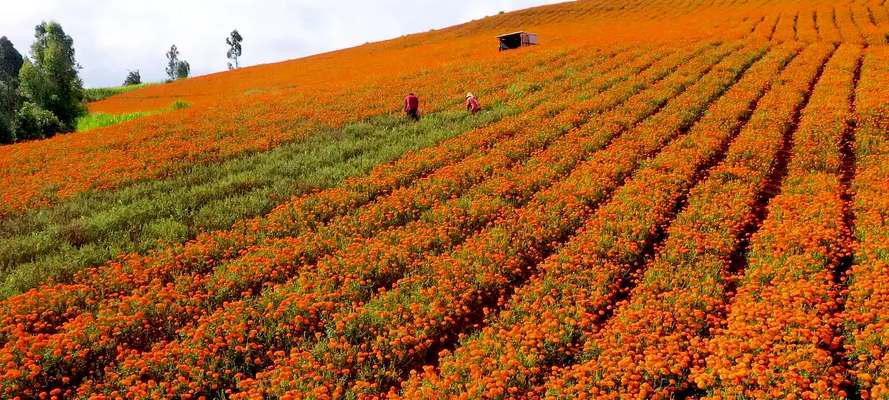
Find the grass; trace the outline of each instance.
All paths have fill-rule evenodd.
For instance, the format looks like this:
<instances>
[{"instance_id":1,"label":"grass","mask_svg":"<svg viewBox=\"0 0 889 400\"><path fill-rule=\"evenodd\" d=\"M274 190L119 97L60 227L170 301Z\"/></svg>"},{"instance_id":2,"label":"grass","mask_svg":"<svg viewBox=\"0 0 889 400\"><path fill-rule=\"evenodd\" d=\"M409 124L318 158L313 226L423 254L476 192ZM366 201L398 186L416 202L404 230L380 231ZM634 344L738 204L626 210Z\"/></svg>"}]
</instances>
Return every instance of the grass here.
<instances>
[{"instance_id":1,"label":"grass","mask_svg":"<svg viewBox=\"0 0 889 400\"><path fill-rule=\"evenodd\" d=\"M89 131L90 130L113 125L153 114L153 112L134 112L136 113L120 114L92 113L78 118L76 122L76 131L79 132Z\"/></svg>"},{"instance_id":2,"label":"grass","mask_svg":"<svg viewBox=\"0 0 889 400\"><path fill-rule=\"evenodd\" d=\"M120 86L116 87L94 88L90 88L84 89L84 99L88 102L93 102L102 100L109 97L153 85L152 83L143 83L136 85Z\"/></svg>"},{"instance_id":3,"label":"grass","mask_svg":"<svg viewBox=\"0 0 889 400\"><path fill-rule=\"evenodd\" d=\"M407 151L430 146L442 140L515 114L519 111L503 104L495 104L485 112L473 117L462 111L446 111L427 115L419 122L409 122L399 115L379 116L335 130L327 129L301 141L284 145L269 151L247 155L217 164L195 165L168 179L142 181L115 190L87 192L49 208L43 208L0 221L0 299L14 295L48 280L64 281L83 268L103 262L125 252L142 252L173 242L182 242L203 231L228 228L238 219L264 214L291 196L336 185L348 177L366 173L375 165L395 159Z\"/></svg>"},{"instance_id":4,"label":"grass","mask_svg":"<svg viewBox=\"0 0 889 400\"><path fill-rule=\"evenodd\" d=\"M188 108L190 105L186 101L178 100L168 108L161 110L138 112L122 114L91 113L85 116L78 118L76 122L76 132L83 132L112 125L139 118L164 112Z\"/></svg>"}]
</instances>

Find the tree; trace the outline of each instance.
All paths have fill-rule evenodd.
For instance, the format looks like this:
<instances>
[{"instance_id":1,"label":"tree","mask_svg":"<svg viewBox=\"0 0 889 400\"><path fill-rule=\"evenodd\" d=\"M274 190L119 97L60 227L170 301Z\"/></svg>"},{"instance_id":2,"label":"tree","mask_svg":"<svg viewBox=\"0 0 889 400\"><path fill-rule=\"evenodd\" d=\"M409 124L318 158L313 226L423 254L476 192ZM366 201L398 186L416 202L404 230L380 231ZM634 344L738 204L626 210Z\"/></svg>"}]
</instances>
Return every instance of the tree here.
<instances>
[{"instance_id":1,"label":"tree","mask_svg":"<svg viewBox=\"0 0 889 400\"><path fill-rule=\"evenodd\" d=\"M4 36L0 38L0 143L13 143L16 139L15 111L18 106L18 75L23 63L23 58L10 41Z\"/></svg>"},{"instance_id":2,"label":"tree","mask_svg":"<svg viewBox=\"0 0 889 400\"><path fill-rule=\"evenodd\" d=\"M179 63L179 51L175 43L166 54L168 62L167 63L166 72L168 76L171 81L177 79L177 74Z\"/></svg>"},{"instance_id":3,"label":"tree","mask_svg":"<svg viewBox=\"0 0 889 400\"><path fill-rule=\"evenodd\" d=\"M80 67L76 61L73 40L56 21L42 23L35 28L35 41L31 49L31 61L25 61L19 73L20 91L23 98L34 106L53 114L61 124L61 131L69 131L74 129L76 118L86 113L84 102L83 84L77 73Z\"/></svg>"},{"instance_id":4,"label":"tree","mask_svg":"<svg viewBox=\"0 0 889 400\"><path fill-rule=\"evenodd\" d=\"M176 75L177 79L184 79L189 77L190 73L190 66L188 62L183 60L178 63L176 69Z\"/></svg>"},{"instance_id":5,"label":"tree","mask_svg":"<svg viewBox=\"0 0 889 400\"><path fill-rule=\"evenodd\" d=\"M170 81L187 78L190 74L190 66L188 62L184 60L179 60L179 51L175 43L166 54L168 62L167 64L166 71Z\"/></svg>"},{"instance_id":6,"label":"tree","mask_svg":"<svg viewBox=\"0 0 889 400\"><path fill-rule=\"evenodd\" d=\"M17 106L17 89L12 85L12 81L0 79L0 143L13 143L16 139L16 125L15 121L16 117L15 113Z\"/></svg>"},{"instance_id":7,"label":"tree","mask_svg":"<svg viewBox=\"0 0 889 400\"><path fill-rule=\"evenodd\" d=\"M17 79L20 68L21 69L23 62L23 58L19 52L14 47L12 43L8 40L6 36L0 37L0 79L4 80Z\"/></svg>"},{"instance_id":8,"label":"tree","mask_svg":"<svg viewBox=\"0 0 889 400\"><path fill-rule=\"evenodd\" d=\"M234 68L239 68L239 58L242 54L242 47L241 43L243 39L237 29L236 29L231 32L230 36L226 39L226 43L229 45L229 49L227 53L227 58L234 61L234 67L231 62L228 65L230 70Z\"/></svg>"},{"instance_id":9,"label":"tree","mask_svg":"<svg viewBox=\"0 0 889 400\"><path fill-rule=\"evenodd\" d=\"M141 78L140 71L138 70L132 70L134 71L129 71L125 80L123 84L125 86L138 85L142 83Z\"/></svg>"}]
</instances>

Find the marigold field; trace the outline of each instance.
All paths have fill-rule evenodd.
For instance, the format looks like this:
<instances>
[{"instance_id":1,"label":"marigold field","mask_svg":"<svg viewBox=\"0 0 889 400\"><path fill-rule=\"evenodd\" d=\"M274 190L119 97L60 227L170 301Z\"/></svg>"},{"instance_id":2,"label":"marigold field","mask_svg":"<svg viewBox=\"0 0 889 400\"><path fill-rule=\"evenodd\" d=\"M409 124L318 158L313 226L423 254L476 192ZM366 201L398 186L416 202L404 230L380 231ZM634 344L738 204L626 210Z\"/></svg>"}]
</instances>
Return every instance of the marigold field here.
<instances>
[{"instance_id":1,"label":"marigold field","mask_svg":"<svg viewBox=\"0 0 889 400\"><path fill-rule=\"evenodd\" d=\"M0 399L889 399L889 4L884 0L585 0L501 14L461 25L301 59L151 86L89 104L92 111L115 114L160 110L182 100L192 106L86 132L0 147ZM541 45L498 53L495 35L518 30L539 33ZM421 95L424 118L415 124L399 115L401 99L409 90ZM486 109L475 117L461 110L466 91L478 93Z\"/></svg>"}]
</instances>

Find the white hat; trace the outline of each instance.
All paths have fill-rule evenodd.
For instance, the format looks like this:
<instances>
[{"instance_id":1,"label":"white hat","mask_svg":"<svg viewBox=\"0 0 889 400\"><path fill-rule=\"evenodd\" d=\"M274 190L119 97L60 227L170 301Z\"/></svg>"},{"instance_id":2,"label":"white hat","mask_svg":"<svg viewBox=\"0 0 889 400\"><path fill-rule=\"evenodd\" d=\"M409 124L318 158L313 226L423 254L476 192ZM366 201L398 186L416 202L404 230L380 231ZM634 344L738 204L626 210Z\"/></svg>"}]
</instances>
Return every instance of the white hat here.
<instances>
[{"instance_id":1,"label":"white hat","mask_svg":"<svg viewBox=\"0 0 889 400\"><path fill-rule=\"evenodd\" d=\"M474 97L474 96L471 92L466 95L467 98Z\"/></svg>"}]
</instances>

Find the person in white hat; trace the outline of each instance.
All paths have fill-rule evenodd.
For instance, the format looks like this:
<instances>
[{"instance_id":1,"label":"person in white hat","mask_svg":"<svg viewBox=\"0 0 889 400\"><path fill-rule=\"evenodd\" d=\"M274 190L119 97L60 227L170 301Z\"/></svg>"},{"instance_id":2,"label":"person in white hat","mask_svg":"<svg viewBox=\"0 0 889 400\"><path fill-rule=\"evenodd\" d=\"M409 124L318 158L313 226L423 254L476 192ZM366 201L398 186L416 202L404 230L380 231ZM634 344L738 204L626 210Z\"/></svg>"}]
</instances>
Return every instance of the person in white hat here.
<instances>
[{"instance_id":1,"label":"person in white hat","mask_svg":"<svg viewBox=\"0 0 889 400\"><path fill-rule=\"evenodd\" d=\"M466 94L466 106L467 110L473 114L478 113L481 109L480 103L476 97L471 93Z\"/></svg>"}]
</instances>

